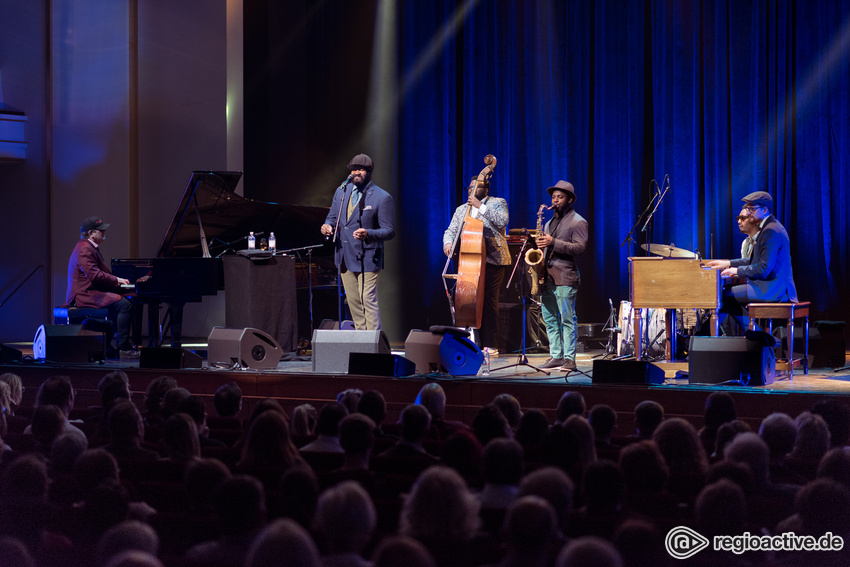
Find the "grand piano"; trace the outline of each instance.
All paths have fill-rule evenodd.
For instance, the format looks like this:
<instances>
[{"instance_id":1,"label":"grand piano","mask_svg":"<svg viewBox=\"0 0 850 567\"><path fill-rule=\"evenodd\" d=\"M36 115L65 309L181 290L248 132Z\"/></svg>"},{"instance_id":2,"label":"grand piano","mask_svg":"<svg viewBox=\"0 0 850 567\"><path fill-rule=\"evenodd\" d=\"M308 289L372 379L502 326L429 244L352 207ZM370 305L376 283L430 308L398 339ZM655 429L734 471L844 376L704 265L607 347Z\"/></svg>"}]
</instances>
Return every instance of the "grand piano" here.
<instances>
[{"instance_id":1,"label":"grand piano","mask_svg":"<svg viewBox=\"0 0 850 567\"><path fill-rule=\"evenodd\" d=\"M162 341L160 329L171 327L171 346L180 347L182 343L183 310L187 302L201 302L203 296L214 295L224 288L224 273L221 256L247 248L246 238L250 230L261 236L275 232L278 251L307 251L308 264L303 263L297 271L297 287L328 285L328 279L335 281L336 274L332 259L333 249L320 236L320 227L327 214L328 208L281 204L251 200L234 193L242 174L238 171L193 171L185 190L154 258L112 259L112 273L134 283L137 301L148 304L148 346L158 346ZM160 306L163 302L170 307L160 322Z\"/></svg>"}]
</instances>

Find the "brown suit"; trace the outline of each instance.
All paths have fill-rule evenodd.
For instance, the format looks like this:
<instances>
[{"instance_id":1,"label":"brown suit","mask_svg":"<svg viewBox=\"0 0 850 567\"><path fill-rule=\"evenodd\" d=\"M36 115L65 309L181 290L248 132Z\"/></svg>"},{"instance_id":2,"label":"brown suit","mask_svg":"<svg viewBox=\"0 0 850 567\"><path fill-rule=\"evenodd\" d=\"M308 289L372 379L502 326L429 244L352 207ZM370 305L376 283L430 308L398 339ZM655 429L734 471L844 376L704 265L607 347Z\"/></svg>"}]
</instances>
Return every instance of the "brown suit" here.
<instances>
[{"instance_id":1,"label":"brown suit","mask_svg":"<svg viewBox=\"0 0 850 567\"><path fill-rule=\"evenodd\" d=\"M114 292L118 287L118 279L110 270L98 248L89 239L82 239L76 245L69 259L66 298L66 304L80 307L101 308L107 307L122 299L121 295Z\"/></svg>"}]
</instances>

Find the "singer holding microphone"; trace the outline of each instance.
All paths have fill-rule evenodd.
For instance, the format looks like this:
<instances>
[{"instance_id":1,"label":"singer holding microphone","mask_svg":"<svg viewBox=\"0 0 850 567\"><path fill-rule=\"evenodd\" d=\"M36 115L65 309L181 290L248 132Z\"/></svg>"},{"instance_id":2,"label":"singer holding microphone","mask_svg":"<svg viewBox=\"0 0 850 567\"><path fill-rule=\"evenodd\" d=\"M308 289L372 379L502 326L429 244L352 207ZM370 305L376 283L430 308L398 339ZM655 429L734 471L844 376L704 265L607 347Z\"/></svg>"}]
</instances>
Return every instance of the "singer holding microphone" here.
<instances>
[{"instance_id":1,"label":"singer holding microphone","mask_svg":"<svg viewBox=\"0 0 850 567\"><path fill-rule=\"evenodd\" d=\"M372 159L367 154L358 154L347 164L351 175L336 189L330 210L320 231L327 238L335 238L335 261L339 269L349 308L356 330L381 330L381 322L378 301L378 273L383 268L384 256L384 241L392 239L395 234L395 216L394 201L391 195L373 183L371 177L374 166Z\"/></svg>"},{"instance_id":2,"label":"singer holding microphone","mask_svg":"<svg viewBox=\"0 0 850 567\"><path fill-rule=\"evenodd\" d=\"M535 240L544 253L543 263L546 269L546 279L541 291L542 314L546 326L551 358L541 368L557 368L568 373L576 368L575 357L577 341L577 320L575 309L577 293L580 282L580 274L574 258L585 251L588 237L588 222L573 209L572 205L576 200L575 189L571 183L562 180L546 190L551 195L554 217L544 225L543 234Z\"/></svg>"}]
</instances>

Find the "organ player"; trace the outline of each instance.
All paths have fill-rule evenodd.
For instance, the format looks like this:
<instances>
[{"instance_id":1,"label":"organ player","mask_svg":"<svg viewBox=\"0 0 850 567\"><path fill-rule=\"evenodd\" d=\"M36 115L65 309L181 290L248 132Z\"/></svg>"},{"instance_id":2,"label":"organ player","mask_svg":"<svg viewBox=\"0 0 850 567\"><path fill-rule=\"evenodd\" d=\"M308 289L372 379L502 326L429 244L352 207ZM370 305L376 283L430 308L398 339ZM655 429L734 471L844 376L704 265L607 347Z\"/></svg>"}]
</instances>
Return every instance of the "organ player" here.
<instances>
[{"instance_id":1,"label":"organ player","mask_svg":"<svg viewBox=\"0 0 850 567\"><path fill-rule=\"evenodd\" d=\"M746 283L731 286L724 288L721 308L718 312L719 324L723 321L726 315L732 315L744 329L748 328L748 318L745 314L744 305L754 302L797 302L797 296L795 284L793 279L789 237L783 225L771 214L773 203L771 195L764 191L756 191L743 197L744 208L755 221L758 226L750 257L728 260L712 260L707 262L708 266L721 268L723 277L737 277L746 278Z\"/></svg>"}]
</instances>

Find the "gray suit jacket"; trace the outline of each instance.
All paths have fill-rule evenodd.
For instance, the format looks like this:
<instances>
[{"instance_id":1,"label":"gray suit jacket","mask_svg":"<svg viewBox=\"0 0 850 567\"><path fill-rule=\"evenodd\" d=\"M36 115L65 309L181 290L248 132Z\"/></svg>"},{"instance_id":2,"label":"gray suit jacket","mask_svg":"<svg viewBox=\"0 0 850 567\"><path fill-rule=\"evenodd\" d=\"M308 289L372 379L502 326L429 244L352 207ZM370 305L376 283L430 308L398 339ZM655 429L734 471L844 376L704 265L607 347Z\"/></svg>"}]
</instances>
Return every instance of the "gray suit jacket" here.
<instances>
[{"instance_id":1,"label":"gray suit jacket","mask_svg":"<svg viewBox=\"0 0 850 567\"><path fill-rule=\"evenodd\" d=\"M548 221L544 227L544 232L553 236L553 242L545 251L545 264L547 268L548 278L552 278L556 285L580 286L580 274L575 262L575 256L581 255L585 251L588 237L588 225L586 220L573 209L569 210L559 222L554 234L550 231L552 220Z\"/></svg>"}]
</instances>

